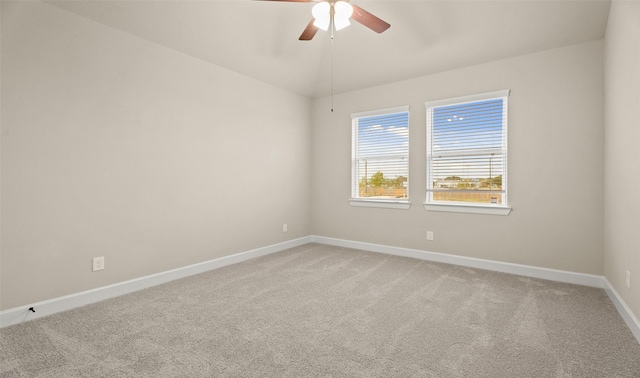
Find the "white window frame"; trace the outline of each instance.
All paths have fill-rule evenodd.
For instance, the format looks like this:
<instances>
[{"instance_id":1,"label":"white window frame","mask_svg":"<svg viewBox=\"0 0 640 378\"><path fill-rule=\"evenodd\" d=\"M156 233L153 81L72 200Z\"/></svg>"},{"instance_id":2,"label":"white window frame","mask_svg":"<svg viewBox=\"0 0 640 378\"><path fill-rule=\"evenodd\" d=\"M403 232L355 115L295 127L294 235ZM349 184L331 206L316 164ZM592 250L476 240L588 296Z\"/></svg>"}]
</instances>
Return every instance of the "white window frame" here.
<instances>
[{"instance_id":1,"label":"white window frame","mask_svg":"<svg viewBox=\"0 0 640 378\"><path fill-rule=\"evenodd\" d=\"M371 207L401 209L409 209L410 206L408 185L410 180L409 176L409 172L407 169L407 198L395 199L385 199L366 197L359 197L359 183L357 166L357 162L359 158L358 153L358 120L361 118L398 113L409 113L409 106L397 107L357 113L351 113L352 123L352 161L351 184L351 197L348 202L355 207ZM396 155L401 156L407 159L407 164L409 164L409 147L407 146L406 154Z\"/></svg>"},{"instance_id":2,"label":"white window frame","mask_svg":"<svg viewBox=\"0 0 640 378\"><path fill-rule=\"evenodd\" d=\"M430 211L437 211L481 214L500 215L508 215L512 208L508 205L507 196L508 187L507 180L507 160L508 162L507 149L508 100L510 89L479 94L447 99L426 102L426 143L427 147L426 168L426 201L424 205L425 210ZM502 142L502 147L499 152L503 155L503 200L502 204L480 204L437 201L433 201L432 157L433 121L433 109L442 106L456 105L500 98L504 99L503 105Z\"/></svg>"}]
</instances>

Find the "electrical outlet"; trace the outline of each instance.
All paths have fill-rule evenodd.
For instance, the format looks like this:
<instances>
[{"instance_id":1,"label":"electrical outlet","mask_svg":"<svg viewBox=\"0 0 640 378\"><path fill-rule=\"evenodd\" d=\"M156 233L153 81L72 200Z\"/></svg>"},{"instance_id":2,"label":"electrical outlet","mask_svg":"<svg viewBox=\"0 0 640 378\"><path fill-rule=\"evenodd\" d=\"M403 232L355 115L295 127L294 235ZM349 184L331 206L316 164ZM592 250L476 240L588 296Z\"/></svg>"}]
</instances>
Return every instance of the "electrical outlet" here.
<instances>
[{"instance_id":1,"label":"electrical outlet","mask_svg":"<svg viewBox=\"0 0 640 378\"><path fill-rule=\"evenodd\" d=\"M283 224L283 229L282 227L283 232L287 232L288 230L288 226L287 224Z\"/></svg>"},{"instance_id":2,"label":"electrical outlet","mask_svg":"<svg viewBox=\"0 0 640 378\"><path fill-rule=\"evenodd\" d=\"M104 257L95 257L97 258L93 258L93 269L92 269L95 273L95 271L104 270L105 266Z\"/></svg>"},{"instance_id":3,"label":"electrical outlet","mask_svg":"<svg viewBox=\"0 0 640 378\"><path fill-rule=\"evenodd\" d=\"M433 231L427 231L427 240L432 240L430 241L434 240L434 238Z\"/></svg>"},{"instance_id":4,"label":"electrical outlet","mask_svg":"<svg viewBox=\"0 0 640 378\"><path fill-rule=\"evenodd\" d=\"M626 271L626 285L629 290L630 288L631 275L630 271Z\"/></svg>"}]
</instances>

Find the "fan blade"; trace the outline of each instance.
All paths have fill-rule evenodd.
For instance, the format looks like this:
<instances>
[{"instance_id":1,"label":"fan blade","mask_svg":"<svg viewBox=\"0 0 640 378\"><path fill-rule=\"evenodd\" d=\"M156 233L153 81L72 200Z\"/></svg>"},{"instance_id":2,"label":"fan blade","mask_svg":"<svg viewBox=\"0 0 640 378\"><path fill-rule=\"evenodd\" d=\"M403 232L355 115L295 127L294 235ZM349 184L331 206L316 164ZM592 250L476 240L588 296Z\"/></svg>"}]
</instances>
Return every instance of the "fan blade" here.
<instances>
[{"instance_id":1,"label":"fan blade","mask_svg":"<svg viewBox=\"0 0 640 378\"><path fill-rule=\"evenodd\" d=\"M390 27L390 24L377 17L356 5L352 4L353 10L352 18L363 25L378 33L382 33Z\"/></svg>"},{"instance_id":2,"label":"fan blade","mask_svg":"<svg viewBox=\"0 0 640 378\"><path fill-rule=\"evenodd\" d=\"M300 34L299 40L303 41L310 40L314 37L318 30L318 29L314 24L315 19L312 19L307 26L301 35Z\"/></svg>"}]
</instances>

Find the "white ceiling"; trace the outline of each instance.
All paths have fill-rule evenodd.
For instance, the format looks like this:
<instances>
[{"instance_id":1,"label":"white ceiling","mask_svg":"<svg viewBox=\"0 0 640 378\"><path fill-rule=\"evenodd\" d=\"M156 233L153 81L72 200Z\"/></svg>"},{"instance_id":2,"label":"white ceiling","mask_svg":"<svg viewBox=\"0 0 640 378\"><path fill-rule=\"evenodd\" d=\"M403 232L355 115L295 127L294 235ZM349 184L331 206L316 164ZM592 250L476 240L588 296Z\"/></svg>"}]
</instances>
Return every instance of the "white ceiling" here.
<instances>
[{"instance_id":1,"label":"white ceiling","mask_svg":"<svg viewBox=\"0 0 640 378\"><path fill-rule=\"evenodd\" d=\"M604 38L610 2L595 0L517 0L485 1L351 0L356 4L390 23L392 27L380 35L355 22L349 27L335 33L333 48L328 32L319 31L312 41L298 41L299 36L311 18L312 3L300 3L242 0L124 0L49 0L51 4L96 21L248 76L311 98L328 95L331 90L331 59L333 54L334 92L339 93L549 49L600 39Z\"/></svg>"}]
</instances>

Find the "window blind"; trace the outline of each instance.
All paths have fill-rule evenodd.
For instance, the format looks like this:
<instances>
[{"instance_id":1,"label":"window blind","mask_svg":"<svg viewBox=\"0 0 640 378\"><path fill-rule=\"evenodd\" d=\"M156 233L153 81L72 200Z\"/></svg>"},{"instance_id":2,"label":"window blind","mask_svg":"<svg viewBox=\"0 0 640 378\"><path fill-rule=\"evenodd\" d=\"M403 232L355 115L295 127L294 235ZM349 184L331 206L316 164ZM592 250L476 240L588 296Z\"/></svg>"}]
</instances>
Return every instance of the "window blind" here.
<instances>
[{"instance_id":1,"label":"window blind","mask_svg":"<svg viewBox=\"0 0 640 378\"><path fill-rule=\"evenodd\" d=\"M474 96L471 102L463 98L427 105L427 202L475 202L481 204L506 205L507 121L507 90L482 96Z\"/></svg>"},{"instance_id":2,"label":"window blind","mask_svg":"<svg viewBox=\"0 0 640 378\"><path fill-rule=\"evenodd\" d=\"M402 200L408 198L408 182L409 172L408 155L409 141L408 124L409 118L408 107L403 107L372 112L355 114L352 115L353 144L352 153L352 198L383 199Z\"/></svg>"}]
</instances>

